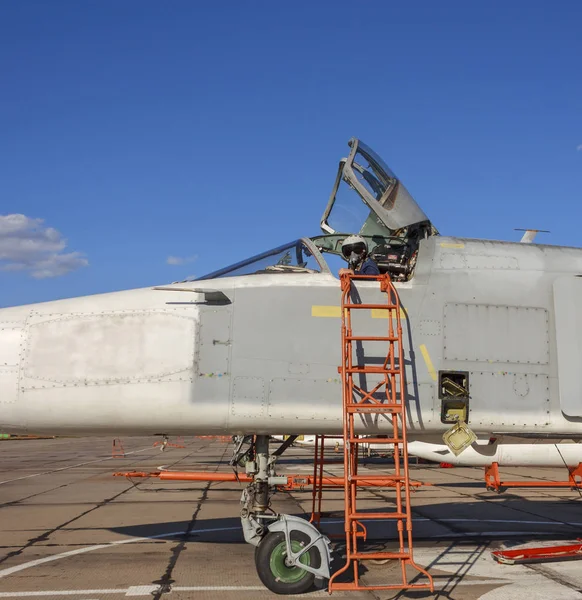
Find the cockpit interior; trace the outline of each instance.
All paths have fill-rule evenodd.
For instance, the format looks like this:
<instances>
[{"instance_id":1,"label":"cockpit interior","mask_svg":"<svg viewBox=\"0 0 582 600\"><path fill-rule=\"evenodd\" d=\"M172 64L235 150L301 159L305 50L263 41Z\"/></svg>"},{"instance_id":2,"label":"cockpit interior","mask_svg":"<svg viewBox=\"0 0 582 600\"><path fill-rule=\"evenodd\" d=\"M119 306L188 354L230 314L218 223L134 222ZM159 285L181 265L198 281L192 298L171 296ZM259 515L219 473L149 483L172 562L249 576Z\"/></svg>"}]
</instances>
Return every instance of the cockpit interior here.
<instances>
[{"instance_id":1,"label":"cockpit interior","mask_svg":"<svg viewBox=\"0 0 582 600\"><path fill-rule=\"evenodd\" d=\"M314 273L333 273L324 256L342 257L341 247L344 239L349 235L358 234L367 241L369 255L377 264L381 273L389 273L393 281L407 281L412 277L421 240L439 233L401 182L374 151L356 138L352 138L348 143L350 150L349 157L341 159L334 185L320 224L323 235L299 239L198 278L199 280L255 274Z\"/></svg>"}]
</instances>

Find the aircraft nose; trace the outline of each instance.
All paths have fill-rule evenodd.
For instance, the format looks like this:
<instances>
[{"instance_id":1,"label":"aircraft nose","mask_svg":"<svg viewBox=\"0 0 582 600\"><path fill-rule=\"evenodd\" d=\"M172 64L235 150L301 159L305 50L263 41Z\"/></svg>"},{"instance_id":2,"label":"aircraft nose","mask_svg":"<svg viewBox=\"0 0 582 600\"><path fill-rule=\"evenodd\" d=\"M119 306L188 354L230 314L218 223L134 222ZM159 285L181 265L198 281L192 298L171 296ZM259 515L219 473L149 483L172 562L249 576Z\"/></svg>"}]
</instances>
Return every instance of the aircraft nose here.
<instances>
[{"instance_id":1,"label":"aircraft nose","mask_svg":"<svg viewBox=\"0 0 582 600\"><path fill-rule=\"evenodd\" d=\"M19 402L18 383L20 358L24 337L24 318L12 309L1 309L0 314L0 431L21 430L26 426L22 407Z\"/></svg>"}]
</instances>

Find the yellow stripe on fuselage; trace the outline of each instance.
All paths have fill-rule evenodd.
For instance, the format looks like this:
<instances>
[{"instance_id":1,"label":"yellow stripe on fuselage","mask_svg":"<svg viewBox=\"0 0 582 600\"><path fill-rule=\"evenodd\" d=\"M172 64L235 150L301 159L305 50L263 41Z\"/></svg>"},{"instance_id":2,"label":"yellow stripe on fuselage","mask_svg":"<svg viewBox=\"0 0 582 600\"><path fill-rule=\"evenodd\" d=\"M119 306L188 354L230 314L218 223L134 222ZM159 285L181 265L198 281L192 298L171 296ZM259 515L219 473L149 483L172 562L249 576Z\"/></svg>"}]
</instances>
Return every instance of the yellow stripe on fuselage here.
<instances>
[{"instance_id":1,"label":"yellow stripe on fuselage","mask_svg":"<svg viewBox=\"0 0 582 600\"><path fill-rule=\"evenodd\" d=\"M419 346L420 350L426 365L430 376L435 382L437 379L437 374L431 359L426 345L423 344Z\"/></svg>"},{"instance_id":2,"label":"yellow stripe on fuselage","mask_svg":"<svg viewBox=\"0 0 582 600\"><path fill-rule=\"evenodd\" d=\"M311 313L313 317L336 318L341 318L341 307L339 306L313 305Z\"/></svg>"},{"instance_id":3,"label":"yellow stripe on fuselage","mask_svg":"<svg viewBox=\"0 0 582 600\"><path fill-rule=\"evenodd\" d=\"M333 318L341 318L341 306L325 305L313 305L311 312L312 317ZM389 311L380 309L371 309L371 318L380 318L387 319ZM402 309L400 309L400 319L406 319L406 315Z\"/></svg>"},{"instance_id":4,"label":"yellow stripe on fuselage","mask_svg":"<svg viewBox=\"0 0 582 600\"><path fill-rule=\"evenodd\" d=\"M465 244L460 242L458 243L444 242L440 242L440 246L444 248L455 248L460 249L465 248Z\"/></svg>"}]
</instances>

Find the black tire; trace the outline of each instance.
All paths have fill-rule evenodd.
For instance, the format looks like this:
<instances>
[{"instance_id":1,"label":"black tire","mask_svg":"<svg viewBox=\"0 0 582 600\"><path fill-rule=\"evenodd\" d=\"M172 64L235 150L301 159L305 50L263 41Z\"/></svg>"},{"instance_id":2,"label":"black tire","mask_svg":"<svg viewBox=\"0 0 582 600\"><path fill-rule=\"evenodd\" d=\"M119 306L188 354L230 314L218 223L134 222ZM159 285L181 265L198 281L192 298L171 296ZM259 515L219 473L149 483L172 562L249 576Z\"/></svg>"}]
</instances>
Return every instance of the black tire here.
<instances>
[{"instance_id":1,"label":"black tire","mask_svg":"<svg viewBox=\"0 0 582 600\"><path fill-rule=\"evenodd\" d=\"M313 586L315 575L299 567L290 568L281 564L281 556L286 554L285 537L282 532L271 532L265 536L255 551L255 562L258 575L262 582L268 589L276 594L287 595L301 594L310 590ZM320 552L316 547L312 547L300 560L305 560L310 567L318 568L321 564ZM291 544L306 546L309 542L309 537L304 533L297 531L291 531Z\"/></svg>"}]
</instances>

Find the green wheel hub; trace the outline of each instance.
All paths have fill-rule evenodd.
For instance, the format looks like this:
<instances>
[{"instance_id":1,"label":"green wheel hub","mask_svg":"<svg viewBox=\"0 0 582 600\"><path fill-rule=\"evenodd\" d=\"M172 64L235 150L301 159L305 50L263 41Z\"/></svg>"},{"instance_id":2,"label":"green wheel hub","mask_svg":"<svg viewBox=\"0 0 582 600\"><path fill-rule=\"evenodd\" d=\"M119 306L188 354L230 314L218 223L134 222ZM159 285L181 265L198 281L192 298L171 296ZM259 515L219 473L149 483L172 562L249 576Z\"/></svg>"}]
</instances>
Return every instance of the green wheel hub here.
<instances>
[{"instance_id":1,"label":"green wheel hub","mask_svg":"<svg viewBox=\"0 0 582 600\"><path fill-rule=\"evenodd\" d=\"M287 555L286 546L286 542L282 540L273 550L270 557L270 569L275 578L283 583L295 583L301 580L310 573L308 571L296 566L286 566L285 559ZM301 551L303 546L298 540L291 540L291 550L295 554ZM306 552L299 557L299 562L310 567L310 557L309 552Z\"/></svg>"}]
</instances>

